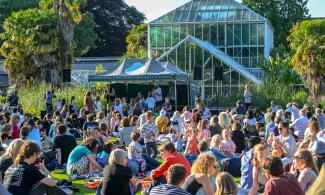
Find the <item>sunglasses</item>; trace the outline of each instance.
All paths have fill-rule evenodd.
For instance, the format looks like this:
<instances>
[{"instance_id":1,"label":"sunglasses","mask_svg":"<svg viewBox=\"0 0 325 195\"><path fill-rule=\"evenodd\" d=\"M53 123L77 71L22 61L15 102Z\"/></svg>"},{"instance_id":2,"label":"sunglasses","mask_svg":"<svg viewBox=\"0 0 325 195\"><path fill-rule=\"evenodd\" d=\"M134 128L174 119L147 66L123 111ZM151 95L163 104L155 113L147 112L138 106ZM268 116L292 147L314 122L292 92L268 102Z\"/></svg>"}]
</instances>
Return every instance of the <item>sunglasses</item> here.
<instances>
[{"instance_id":1,"label":"sunglasses","mask_svg":"<svg viewBox=\"0 0 325 195\"><path fill-rule=\"evenodd\" d=\"M292 158L297 159L303 159L303 158L299 156L295 156Z\"/></svg>"}]
</instances>

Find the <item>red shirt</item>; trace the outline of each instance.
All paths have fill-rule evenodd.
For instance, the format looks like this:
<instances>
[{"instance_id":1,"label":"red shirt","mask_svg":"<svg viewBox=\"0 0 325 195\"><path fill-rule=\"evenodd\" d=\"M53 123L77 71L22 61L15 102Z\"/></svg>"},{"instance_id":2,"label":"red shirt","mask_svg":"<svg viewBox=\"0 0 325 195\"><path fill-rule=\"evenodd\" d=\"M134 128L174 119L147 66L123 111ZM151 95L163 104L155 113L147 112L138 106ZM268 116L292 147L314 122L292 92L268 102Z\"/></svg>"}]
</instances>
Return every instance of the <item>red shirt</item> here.
<instances>
[{"instance_id":1,"label":"red shirt","mask_svg":"<svg viewBox=\"0 0 325 195\"><path fill-rule=\"evenodd\" d=\"M12 138L15 139L20 138L20 131L18 126L16 125L18 124L16 124L12 126L12 130L13 130L12 134Z\"/></svg>"},{"instance_id":2,"label":"red shirt","mask_svg":"<svg viewBox=\"0 0 325 195\"><path fill-rule=\"evenodd\" d=\"M186 170L186 176L190 175L191 167L191 166L186 158L181 154L177 152L175 152L170 155L165 157L164 162L158 167L154 170L152 171L151 176L152 179L155 179L161 176L162 175L166 176L167 175L167 171L169 167L175 164L180 164L184 166Z\"/></svg>"},{"instance_id":3,"label":"red shirt","mask_svg":"<svg viewBox=\"0 0 325 195\"><path fill-rule=\"evenodd\" d=\"M188 138L188 143L190 146L187 151L188 154L198 154L198 144L199 142L197 138L196 137L192 137L192 136Z\"/></svg>"},{"instance_id":4,"label":"red shirt","mask_svg":"<svg viewBox=\"0 0 325 195\"><path fill-rule=\"evenodd\" d=\"M303 195L305 194L301 187L296 178L293 174L289 173L284 173L276 177L272 177L266 182L264 192L265 195Z\"/></svg>"}]
</instances>

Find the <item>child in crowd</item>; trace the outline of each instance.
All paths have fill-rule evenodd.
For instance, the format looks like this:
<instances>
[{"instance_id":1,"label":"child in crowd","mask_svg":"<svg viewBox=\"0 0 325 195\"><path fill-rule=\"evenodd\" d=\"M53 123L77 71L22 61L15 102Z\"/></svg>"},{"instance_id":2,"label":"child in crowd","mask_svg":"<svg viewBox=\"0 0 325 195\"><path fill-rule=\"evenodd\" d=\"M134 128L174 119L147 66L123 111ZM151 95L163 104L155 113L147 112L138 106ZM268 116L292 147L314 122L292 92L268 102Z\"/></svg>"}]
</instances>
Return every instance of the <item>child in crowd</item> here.
<instances>
[{"instance_id":1,"label":"child in crowd","mask_svg":"<svg viewBox=\"0 0 325 195\"><path fill-rule=\"evenodd\" d=\"M209 121L207 120L203 120L199 122L198 127L198 140L201 141L209 141L211 138L211 136L209 128Z\"/></svg>"},{"instance_id":2,"label":"child in crowd","mask_svg":"<svg viewBox=\"0 0 325 195\"><path fill-rule=\"evenodd\" d=\"M108 161L111 151L113 151L115 148L114 144L108 141L109 142L106 142L103 146L103 151L98 153L97 154L96 160L102 167L103 169L108 163Z\"/></svg>"},{"instance_id":3,"label":"child in crowd","mask_svg":"<svg viewBox=\"0 0 325 195\"><path fill-rule=\"evenodd\" d=\"M146 162L142 157L141 155L142 151L142 147L138 142L140 138L140 133L136 132L132 132L131 134L131 138L132 140L128 147L128 158L135 164L138 169L134 170L133 171L134 173L138 172L136 170L139 170L138 173L139 176L145 177L146 163Z\"/></svg>"},{"instance_id":4,"label":"child in crowd","mask_svg":"<svg viewBox=\"0 0 325 195\"><path fill-rule=\"evenodd\" d=\"M139 102L141 110L144 111L146 107L146 101L144 95L141 95L140 101Z\"/></svg>"},{"instance_id":5,"label":"child in crowd","mask_svg":"<svg viewBox=\"0 0 325 195\"><path fill-rule=\"evenodd\" d=\"M148 96L145 102L148 109L149 110L154 111L155 107L155 99L156 98L152 97L152 92L150 92L149 91Z\"/></svg>"},{"instance_id":6,"label":"child in crowd","mask_svg":"<svg viewBox=\"0 0 325 195\"><path fill-rule=\"evenodd\" d=\"M220 150L224 152L224 153L229 155L232 156L233 156L236 150L236 146L234 142L231 139L231 131L227 129L224 129L222 133L223 140L221 141Z\"/></svg>"},{"instance_id":7,"label":"child in crowd","mask_svg":"<svg viewBox=\"0 0 325 195\"><path fill-rule=\"evenodd\" d=\"M171 116L172 106L170 102L170 101L169 97L165 97L165 102L163 104L163 109L166 110L168 118L169 117Z\"/></svg>"},{"instance_id":8,"label":"child in crowd","mask_svg":"<svg viewBox=\"0 0 325 195\"><path fill-rule=\"evenodd\" d=\"M156 142L159 132L155 124L155 117L153 112L151 111L147 111L145 117L146 115L146 121L140 128L140 133L144 140L147 155L153 158L155 158L158 153L157 145ZM152 153L153 150L153 155Z\"/></svg>"},{"instance_id":9,"label":"child in crowd","mask_svg":"<svg viewBox=\"0 0 325 195\"><path fill-rule=\"evenodd\" d=\"M127 118L128 114L129 106L125 97L123 97L122 100L122 110L123 116L126 116Z\"/></svg>"},{"instance_id":10,"label":"child in crowd","mask_svg":"<svg viewBox=\"0 0 325 195\"><path fill-rule=\"evenodd\" d=\"M193 154L197 155L198 153L198 144L199 142L197 138L198 137L198 133L196 129L192 129L191 131L191 135L192 136L188 137L186 148L184 153L187 154Z\"/></svg>"},{"instance_id":11,"label":"child in crowd","mask_svg":"<svg viewBox=\"0 0 325 195\"><path fill-rule=\"evenodd\" d=\"M12 134L12 138L14 139L19 138L20 133L18 125L20 119L19 115L13 115L10 120L10 124L12 125L12 130L13 130Z\"/></svg>"},{"instance_id":12,"label":"child in crowd","mask_svg":"<svg viewBox=\"0 0 325 195\"><path fill-rule=\"evenodd\" d=\"M189 106L185 106L183 109L183 113L182 113L181 117L184 118L184 121L189 121L192 117L192 113Z\"/></svg>"},{"instance_id":13,"label":"child in crowd","mask_svg":"<svg viewBox=\"0 0 325 195\"><path fill-rule=\"evenodd\" d=\"M100 100L100 96L98 94L95 99L95 102L96 112L101 112L102 110L102 105Z\"/></svg>"},{"instance_id":14,"label":"child in crowd","mask_svg":"<svg viewBox=\"0 0 325 195\"><path fill-rule=\"evenodd\" d=\"M1 142L1 144L2 148L6 149L8 147L9 143L9 135L7 133L3 132L0 134Z\"/></svg>"}]
</instances>

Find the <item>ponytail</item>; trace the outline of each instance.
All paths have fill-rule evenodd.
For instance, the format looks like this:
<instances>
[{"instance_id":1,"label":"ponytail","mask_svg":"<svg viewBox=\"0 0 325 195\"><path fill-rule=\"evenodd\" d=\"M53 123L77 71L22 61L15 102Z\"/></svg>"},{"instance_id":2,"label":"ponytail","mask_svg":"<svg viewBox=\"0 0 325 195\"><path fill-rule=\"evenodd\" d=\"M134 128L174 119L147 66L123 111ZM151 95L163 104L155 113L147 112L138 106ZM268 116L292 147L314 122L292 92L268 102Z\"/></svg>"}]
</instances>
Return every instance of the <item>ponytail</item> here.
<instances>
[{"instance_id":1,"label":"ponytail","mask_svg":"<svg viewBox=\"0 0 325 195\"><path fill-rule=\"evenodd\" d=\"M40 149L36 143L28 141L25 141L25 142L21 148L21 149L15 160L14 159L14 164L21 164L24 160L29 158L38 153L40 153Z\"/></svg>"}]
</instances>

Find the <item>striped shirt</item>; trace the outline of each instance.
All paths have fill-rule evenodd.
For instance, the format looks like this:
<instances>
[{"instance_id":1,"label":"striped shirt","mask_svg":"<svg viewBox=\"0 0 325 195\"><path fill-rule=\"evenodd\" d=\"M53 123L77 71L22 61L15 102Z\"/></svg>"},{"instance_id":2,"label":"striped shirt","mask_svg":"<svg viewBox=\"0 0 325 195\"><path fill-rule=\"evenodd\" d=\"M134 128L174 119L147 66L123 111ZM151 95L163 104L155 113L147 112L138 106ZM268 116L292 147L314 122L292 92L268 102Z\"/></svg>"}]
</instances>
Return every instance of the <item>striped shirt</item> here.
<instances>
[{"instance_id":1,"label":"striped shirt","mask_svg":"<svg viewBox=\"0 0 325 195\"><path fill-rule=\"evenodd\" d=\"M190 193L174 185L170 184L164 184L157 186L153 188L152 189L149 195L191 195Z\"/></svg>"}]
</instances>

